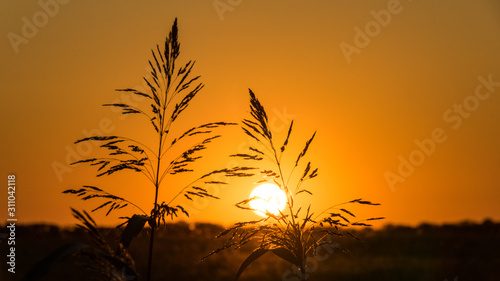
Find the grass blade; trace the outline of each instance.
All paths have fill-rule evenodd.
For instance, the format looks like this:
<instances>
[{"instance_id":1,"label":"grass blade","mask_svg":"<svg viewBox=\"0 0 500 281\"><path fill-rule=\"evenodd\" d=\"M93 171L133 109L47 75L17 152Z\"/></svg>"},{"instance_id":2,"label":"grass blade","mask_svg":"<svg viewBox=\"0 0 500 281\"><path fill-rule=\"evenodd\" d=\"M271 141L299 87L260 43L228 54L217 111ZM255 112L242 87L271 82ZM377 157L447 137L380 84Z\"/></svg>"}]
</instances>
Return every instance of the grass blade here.
<instances>
[{"instance_id":1,"label":"grass blade","mask_svg":"<svg viewBox=\"0 0 500 281\"><path fill-rule=\"evenodd\" d=\"M245 269L253 262L268 252L269 250L262 248L258 248L247 257L240 267L233 280L236 281L237 281Z\"/></svg>"}]
</instances>

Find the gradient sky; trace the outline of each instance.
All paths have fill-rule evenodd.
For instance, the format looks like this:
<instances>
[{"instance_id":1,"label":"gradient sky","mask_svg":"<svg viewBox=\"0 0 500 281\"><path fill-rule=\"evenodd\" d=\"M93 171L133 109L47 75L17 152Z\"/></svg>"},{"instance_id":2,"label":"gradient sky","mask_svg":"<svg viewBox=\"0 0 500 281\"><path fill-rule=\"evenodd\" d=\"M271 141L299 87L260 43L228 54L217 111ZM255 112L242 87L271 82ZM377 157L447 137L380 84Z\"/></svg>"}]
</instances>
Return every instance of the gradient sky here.
<instances>
[{"instance_id":1,"label":"gradient sky","mask_svg":"<svg viewBox=\"0 0 500 281\"><path fill-rule=\"evenodd\" d=\"M411 1L188 1L99 1L89 1L1 1L0 77L2 81L0 135L0 168L5 181L11 172L17 176L17 214L20 223L45 222L63 224L74 224L69 207L90 209L94 206L61 194L62 190L88 184L97 185L148 208L153 200L153 188L139 175L114 176L97 180L93 169L79 165L58 176L53 166L75 158L67 151L77 151L74 141L97 129L146 138L150 132L131 118L121 119L119 114L100 106L121 97L113 89L139 87L146 72L151 47L163 42L175 17L179 19L181 60L197 60L195 68L206 86L185 114L181 129L208 121L238 121L248 116L248 87L253 90L267 109L277 135L285 135L287 123L294 118L296 131L292 146L298 151L314 130L319 131L308 156L319 169L319 177L309 183L314 207L318 212L330 205L361 197L384 204L379 207L355 209L362 215L385 216L388 223L453 222L465 220L500 219L500 125L500 4L495 0ZM247 198L254 186L250 182L234 181L219 192L221 200L191 204L192 220L225 223L257 217L253 214L238 210L233 204ZM205 163L212 167L223 167L232 162L227 156L245 146L247 139L238 129L228 129ZM116 216L108 219L96 214L100 223L114 223ZM175 189L161 193L163 200L170 199ZM24 27L35 21L39 25L35 30ZM131 215L133 209L125 210L118 215ZM46 12L40 3L52 3ZM6 188L1 194L1 201L6 202ZM427 152L417 145L425 142ZM2 222L7 212L1 211Z\"/></svg>"}]
</instances>

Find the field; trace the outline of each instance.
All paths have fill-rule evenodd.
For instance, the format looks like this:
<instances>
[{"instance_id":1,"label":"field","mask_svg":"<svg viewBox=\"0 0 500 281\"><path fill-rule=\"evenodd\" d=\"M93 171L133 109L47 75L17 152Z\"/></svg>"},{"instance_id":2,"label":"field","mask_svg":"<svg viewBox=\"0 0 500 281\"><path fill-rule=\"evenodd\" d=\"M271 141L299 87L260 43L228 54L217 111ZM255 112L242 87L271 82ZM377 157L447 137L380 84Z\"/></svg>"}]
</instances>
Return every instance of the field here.
<instances>
[{"instance_id":1,"label":"field","mask_svg":"<svg viewBox=\"0 0 500 281\"><path fill-rule=\"evenodd\" d=\"M350 249L352 254L346 254L339 251L323 250L319 257L308 261L308 280L434 280L438 281L449 280L497 280L500 275L500 224L487 220L480 224L466 223L439 226L423 224L416 228L388 225L380 230L365 230L356 234L363 240L360 242L350 238L336 238L337 247ZM158 232L155 248L154 280L231 280L239 266L249 253L249 247L236 251L230 250L213 256L202 262L201 258L221 244L213 238L223 229L219 226L208 224L197 224L192 226L182 223L170 224ZM87 233L77 229L60 229L54 226L44 225L33 225L17 227L17 254L16 275L6 272L6 265L2 264L1 280L21 280L24 274L38 261L59 246L67 242L81 242L90 243ZM291 265L281 261L270 253L251 265L242 275L241 280L298 280ZM100 280L98 275L86 268L86 259L73 256L52 266L43 280ZM144 277L146 266L148 234L145 229L131 245L131 254L135 259L138 272ZM114 230L103 229L110 241L116 241L117 234Z\"/></svg>"}]
</instances>

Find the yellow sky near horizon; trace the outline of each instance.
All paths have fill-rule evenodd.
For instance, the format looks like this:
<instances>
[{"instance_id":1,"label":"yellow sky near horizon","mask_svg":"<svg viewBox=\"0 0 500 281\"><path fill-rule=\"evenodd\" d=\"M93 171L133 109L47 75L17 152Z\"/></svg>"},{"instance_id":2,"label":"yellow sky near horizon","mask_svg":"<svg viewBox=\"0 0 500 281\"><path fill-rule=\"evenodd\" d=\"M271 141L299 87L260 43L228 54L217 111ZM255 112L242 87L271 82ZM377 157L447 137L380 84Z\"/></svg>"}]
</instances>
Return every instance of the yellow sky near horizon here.
<instances>
[{"instance_id":1,"label":"yellow sky near horizon","mask_svg":"<svg viewBox=\"0 0 500 281\"><path fill-rule=\"evenodd\" d=\"M248 116L248 87L255 92L267 110L277 135L283 136L292 117L296 128L292 146L298 154L302 145L314 131L318 132L307 158L320 169L318 178L310 182L311 201L317 212L331 205L360 197L383 204L379 207L355 208L360 215L388 217L386 222L412 224L423 222L454 222L464 220L500 219L498 200L500 196L500 109L500 5L493 0L469 1L339 1L191 1L189 5L174 1L48 1L1 2L0 72L2 79L0 169L5 177L11 172L17 175L17 211L19 222L74 223L69 207L90 209L94 207L60 192L65 189L93 183L126 198L132 198L146 209L151 205L153 190L138 174L96 179L94 169L78 165L63 173L54 171L54 165L66 165L81 148L72 143L96 129L114 134L129 134L147 139L148 131L131 117L122 120L119 115L99 105L121 98L114 89L141 86L152 47L163 42L175 17L179 20L181 60L196 59L195 72L206 86L184 115L179 130L209 121L238 121ZM186 204L192 208L191 220L226 223L257 218L254 214L236 209L235 203L247 198L253 187L250 182L236 180L220 191L221 200ZM236 127L222 130L225 137L215 144L204 165L223 167L234 161L226 157L245 145L247 138ZM96 215L99 222L112 224L117 220ZM175 193L175 189L161 193L165 201ZM35 26L36 32L25 26L27 21ZM131 215L132 210L125 209L119 215ZM182 178L172 183L182 184Z\"/></svg>"}]
</instances>

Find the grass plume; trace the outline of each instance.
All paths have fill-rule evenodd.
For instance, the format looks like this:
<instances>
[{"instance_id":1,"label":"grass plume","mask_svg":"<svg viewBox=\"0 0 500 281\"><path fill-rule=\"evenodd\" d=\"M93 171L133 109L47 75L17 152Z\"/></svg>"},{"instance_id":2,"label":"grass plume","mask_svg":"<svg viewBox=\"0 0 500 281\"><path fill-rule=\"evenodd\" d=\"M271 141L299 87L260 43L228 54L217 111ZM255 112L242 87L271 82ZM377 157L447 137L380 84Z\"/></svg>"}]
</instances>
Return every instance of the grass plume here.
<instances>
[{"instance_id":1,"label":"grass plume","mask_svg":"<svg viewBox=\"0 0 500 281\"><path fill-rule=\"evenodd\" d=\"M224 245L210 253L207 257L229 248L238 249L252 241L256 241L258 245L242 264L235 276L234 280L238 279L248 265L268 252L272 253L297 267L300 273L300 280L306 280L306 259L317 254L319 247L335 243L331 236L342 236L346 235L358 239L345 228L354 226L361 227L370 226L369 222L384 218L378 217L358 220L352 212L345 208L349 205L359 204L376 206L380 204L361 199L357 199L331 206L319 214L313 213L311 203L307 206L297 206L294 199L299 196L311 196L312 192L307 188L302 187L304 182L314 179L318 176L318 169L310 162L305 163L304 160L315 137L316 132L306 141L303 148L292 163L284 163L282 157L286 152L292 135L294 123L290 124L285 140L281 141L276 140L270 129L266 111L254 93L250 89L250 118L242 120L242 128L245 134L257 141L258 147L250 146L248 152L230 155L247 161L256 162L269 161L273 164L273 168L259 171L264 178L257 183L267 182L276 184L287 196L286 208L277 215L267 212L265 218L244 222L239 222L222 232L217 238L226 237ZM249 206L252 201L258 199L254 197L237 203L236 207L246 210L255 211ZM301 170L300 178L294 182L293 175ZM291 167L289 173L285 174L285 167ZM335 248L341 251L347 251L347 249Z\"/></svg>"},{"instance_id":2,"label":"grass plume","mask_svg":"<svg viewBox=\"0 0 500 281\"><path fill-rule=\"evenodd\" d=\"M139 116L150 129L151 134L156 140L156 146L146 146L143 141L128 137L115 135L86 137L75 142L94 142L105 152L106 156L84 159L72 164L85 163L97 168L97 177L113 175L127 171L135 172L143 175L150 185L153 196L151 207L145 206L141 207L126 199L109 193L98 187L88 185L77 189L67 189L64 193L76 195L84 200L102 200L92 211L106 210L106 216L118 209L133 206L139 213L124 218L124 245L128 246L129 242L147 222L151 227L148 259L147 280L151 280L155 231L161 224L182 214L190 216L186 209L175 200L182 197L192 201L194 197L219 199L210 193L207 186L222 183L208 180L209 176L220 174L231 177L241 177L252 176L248 168L238 168L213 170L196 177L186 186L168 186L168 177L193 172L193 164L203 158L204 152L213 141L221 137L220 128L237 124L226 122L213 122L196 125L178 135L173 135L171 132L177 121L185 115L187 109L204 87L199 76L193 75L195 62L191 60L182 64L178 62L180 47L177 19L176 18L163 46L158 45L150 51L153 58L149 59L150 77L143 79L147 85L147 92L131 88L117 89L118 92L137 96L145 100L140 107L125 103L116 103L104 104L105 107L113 107L121 110L121 114ZM160 191L166 188L178 191L172 198L161 198ZM183 151L175 154L174 151Z\"/></svg>"}]
</instances>

